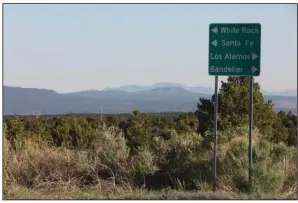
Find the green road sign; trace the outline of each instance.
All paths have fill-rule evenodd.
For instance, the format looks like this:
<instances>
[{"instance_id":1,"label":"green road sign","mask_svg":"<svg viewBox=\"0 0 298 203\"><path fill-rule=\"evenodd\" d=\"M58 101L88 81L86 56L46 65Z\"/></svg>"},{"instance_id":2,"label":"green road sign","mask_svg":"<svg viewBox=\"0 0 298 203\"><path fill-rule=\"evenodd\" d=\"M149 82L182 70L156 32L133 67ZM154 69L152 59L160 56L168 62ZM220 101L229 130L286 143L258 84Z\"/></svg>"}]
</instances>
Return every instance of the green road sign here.
<instances>
[{"instance_id":1,"label":"green road sign","mask_svg":"<svg viewBox=\"0 0 298 203\"><path fill-rule=\"evenodd\" d=\"M260 74L261 41L261 24L210 24L209 29L209 74L215 76L259 76Z\"/></svg>"}]
</instances>

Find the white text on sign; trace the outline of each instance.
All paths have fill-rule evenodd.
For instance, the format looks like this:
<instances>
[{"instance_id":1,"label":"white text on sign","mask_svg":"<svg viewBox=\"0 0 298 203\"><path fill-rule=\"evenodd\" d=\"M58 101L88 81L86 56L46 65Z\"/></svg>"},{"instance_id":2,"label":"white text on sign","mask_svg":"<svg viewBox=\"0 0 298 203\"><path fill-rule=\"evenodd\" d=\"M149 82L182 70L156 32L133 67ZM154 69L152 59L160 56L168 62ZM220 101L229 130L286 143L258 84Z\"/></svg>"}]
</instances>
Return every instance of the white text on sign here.
<instances>
[{"instance_id":1,"label":"white text on sign","mask_svg":"<svg viewBox=\"0 0 298 203\"><path fill-rule=\"evenodd\" d=\"M233 27L234 28L225 27L221 27L221 33L232 34L259 34L259 29L257 28L252 28L242 27L241 29Z\"/></svg>"},{"instance_id":2,"label":"white text on sign","mask_svg":"<svg viewBox=\"0 0 298 203\"><path fill-rule=\"evenodd\" d=\"M250 59L254 60L259 57L254 53L250 54L252 55L246 54L239 54L225 53L224 56L221 54L216 54L210 53L210 59L213 60L224 60L222 59L227 60L252 60Z\"/></svg>"},{"instance_id":3,"label":"white text on sign","mask_svg":"<svg viewBox=\"0 0 298 203\"><path fill-rule=\"evenodd\" d=\"M220 43L221 41L221 46L224 47L239 47L243 45L240 41L234 40L230 41L232 40L221 40ZM253 41L249 40L245 40L245 41L244 45L247 46L248 46L252 47L254 43ZM218 46L218 44L217 40L215 40L211 43L216 47Z\"/></svg>"},{"instance_id":4,"label":"white text on sign","mask_svg":"<svg viewBox=\"0 0 298 203\"><path fill-rule=\"evenodd\" d=\"M233 66L231 67L227 66L223 67L215 66L211 66L210 68L210 72L217 72L232 73L241 73L243 70L244 69L239 67Z\"/></svg>"}]
</instances>

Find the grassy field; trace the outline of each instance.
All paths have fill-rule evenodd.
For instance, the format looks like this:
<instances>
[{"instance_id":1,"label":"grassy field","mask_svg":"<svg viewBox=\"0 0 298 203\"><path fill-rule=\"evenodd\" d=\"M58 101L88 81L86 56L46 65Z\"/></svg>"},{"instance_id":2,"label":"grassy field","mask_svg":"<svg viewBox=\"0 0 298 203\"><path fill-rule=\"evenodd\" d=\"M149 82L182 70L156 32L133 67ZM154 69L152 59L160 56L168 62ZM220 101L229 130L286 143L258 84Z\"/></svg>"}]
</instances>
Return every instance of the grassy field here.
<instances>
[{"instance_id":1,"label":"grassy field","mask_svg":"<svg viewBox=\"0 0 298 203\"><path fill-rule=\"evenodd\" d=\"M217 161L217 192L212 192L212 143L194 132L190 131L172 130L169 139L161 137L153 137L148 141L147 136L150 132L140 128L137 137L133 137L130 131L124 132L116 126L94 125L83 118L65 118L56 127L51 120L42 121L38 118L29 121L10 118L4 125L4 191L4 199L292 199L296 198L296 149L283 143L273 143L266 140L255 128L253 143L253 165L252 188L248 183L248 174L247 151L248 143L246 126L228 129L220 133ZM77 132L76 146L68 133L73 131ZM57 138L55 132L59 135L63 135L60 144L54 142ZM134 125L143 121L139 119ZM49 122L53 127L48 128Z\"/></svg>"},{"instance_id":2,"label":"grassy field","mask_svg":"<svg viewBox=\"0 0 298 203\"><path fill-rule=\"evenodd\" d=\"M54 199L67 200L89 200L112 199L136 199L143 200L141 199L164 200L255 200L262 199L266 200L270 199L291 200L297 199L295 194L287 196L265 195L258 195L242 193L238 193L225 191L192 191L194 192L179 190L171 190L153 191L136 189L134 190L128 190L128 191L115 188L105 189L105 191L99 186L95 186L91 187L82 189L78 188L69 188L63 190L48 192L50 191L38 191L30 190L26 188L19 188L7 195L6 199L31 199L35 200L42 199L56 200Z\"/></svg>"}]
</instances>

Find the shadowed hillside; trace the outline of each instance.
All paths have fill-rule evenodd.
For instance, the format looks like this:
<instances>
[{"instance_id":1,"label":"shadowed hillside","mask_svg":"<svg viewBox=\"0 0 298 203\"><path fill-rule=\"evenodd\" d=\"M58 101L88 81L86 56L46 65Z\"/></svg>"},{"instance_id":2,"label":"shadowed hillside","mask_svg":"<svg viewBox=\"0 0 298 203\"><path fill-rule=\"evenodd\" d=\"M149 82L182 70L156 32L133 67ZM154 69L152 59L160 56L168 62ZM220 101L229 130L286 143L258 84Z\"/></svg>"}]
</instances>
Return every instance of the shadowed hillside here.
<instances>
[{"instance_id":1,"label":"shadowed hillside","mask_svg":"<svg viewBox=\"0 0 298 203\"><path fill-rule=\"evenodd\" d=\"M4 86L4 115L19 114L32 114L33 111L38 111L44 114L56 114L79 113L100 113L102 108L104 112L110 114L130 112L135 109L138 109L144 112L185 112L194 111L194 107L195 105L201 97L210 98L212 95L191 92L186 90L181 87L163 87L135 92L126 92L118 90L102 91L86 91L64 94L60 94L50 90L29 88L8 87ZM285 96L269 96L265 96L265 100L271 100L275 105L275 110L290 110L296 113L297 97Z\"/></svg>"}]
</instances>

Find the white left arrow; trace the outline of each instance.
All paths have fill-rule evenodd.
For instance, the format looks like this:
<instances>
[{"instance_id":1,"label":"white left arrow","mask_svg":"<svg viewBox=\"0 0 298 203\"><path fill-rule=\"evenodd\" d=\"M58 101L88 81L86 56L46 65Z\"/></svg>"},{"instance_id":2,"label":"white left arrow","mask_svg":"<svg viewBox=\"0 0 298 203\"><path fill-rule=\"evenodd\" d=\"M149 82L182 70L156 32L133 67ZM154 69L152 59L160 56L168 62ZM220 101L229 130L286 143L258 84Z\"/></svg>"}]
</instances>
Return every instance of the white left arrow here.
<instances>
[{"instance_id":1,"label":"white left arrow","mask_svg":"<svg viewBox=\"0 0 298 203\"><path fill-rule=\"evenodd\" d=\"M252 60L255 60L258 56L254 53L252 53Z\"/></svg>"},{"instance_id":2,"label":"white left arrow","mask_svg":"<svg viewBox=\"0 0 298 203\"><path fill-rule=\"evenodd\" d=\"M256 67L252 66L251 69L252 73L256 72L258 69Z\"/></svg>"},{"instance_id":3,"label":"white left arrow","mask_svg":"<svg viewBox=\"0 0 298 203\"><path fill-rule=\"evenodd\" d=\"M215 46L216 48L218 44L217 40L214 40L211 44Z\"/></svg>"},{"instance_id":4,"label":"white left arrow","mask_svg":"<svg viewBox=\"0 0 298 203\"><path fill-rule=\"evenodd\" d=\"M218 31L218 27L217 26L215 27L211 30L215 33L219 32Z\"/></svg>"}]
</instances>

